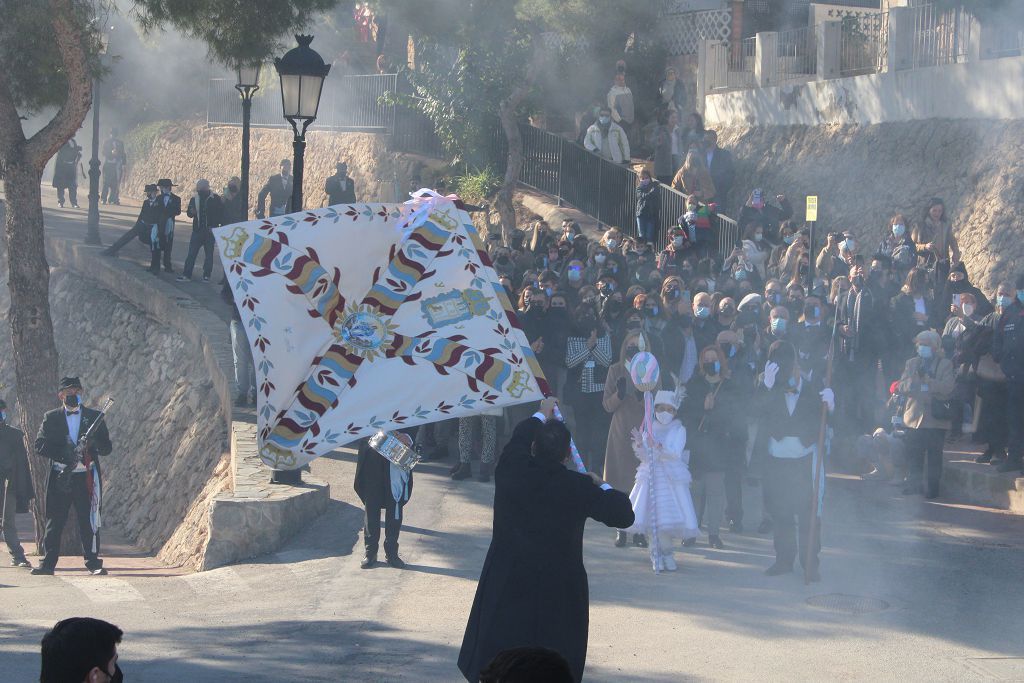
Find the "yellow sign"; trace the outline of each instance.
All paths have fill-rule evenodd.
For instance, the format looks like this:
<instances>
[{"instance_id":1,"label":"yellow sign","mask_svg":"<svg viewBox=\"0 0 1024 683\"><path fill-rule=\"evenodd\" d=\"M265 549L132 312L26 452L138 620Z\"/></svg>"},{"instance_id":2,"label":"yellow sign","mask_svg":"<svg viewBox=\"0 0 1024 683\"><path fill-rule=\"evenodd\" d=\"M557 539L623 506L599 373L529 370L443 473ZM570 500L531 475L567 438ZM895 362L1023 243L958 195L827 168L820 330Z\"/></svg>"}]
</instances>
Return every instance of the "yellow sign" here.
<instances>
[{"instance_id":1,"label":"yellow sign","mask_svg":"<svg viewBox=\"0 0 1024 683\"><path fill-rule=\"evenodd\" d=\"M817 222L818 202L818 196L807 196L806 201L806 215L805 220L808 222Z\"/></svg>"}]
</instances>

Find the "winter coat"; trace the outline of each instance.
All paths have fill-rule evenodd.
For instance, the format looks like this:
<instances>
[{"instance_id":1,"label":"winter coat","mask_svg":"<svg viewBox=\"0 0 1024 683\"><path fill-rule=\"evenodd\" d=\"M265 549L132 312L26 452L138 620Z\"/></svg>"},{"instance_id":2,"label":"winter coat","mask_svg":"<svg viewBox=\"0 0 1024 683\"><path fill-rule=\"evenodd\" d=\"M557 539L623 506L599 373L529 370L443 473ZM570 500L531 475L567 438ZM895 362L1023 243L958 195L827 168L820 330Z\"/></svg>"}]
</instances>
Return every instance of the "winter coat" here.
<instances>
[{"instance_id":1,"label":"winter coat","mask_svg":"<svg viewBox=\"0 0 1024 683\"><path fill-rule=\"evenodd\" d=\"M689 436L690 460L690 470L695 478L707 472L740 471L744 460L747 435L747 427L743 412L737 410L737 404L744 399L731 378L722 379L712 410L705 411L705 400L708 394L715 392L717 387L697 372L686 385L686 394L680 411ZM749 387L744 387L742 391L749 392Z\"/></svg>"},{"instance_id":2,"label":"winter coat","mask_svg":"<svg viewBox=\"0 0 1024 683\"><path fill-rule=\"evenodd\" d=\"M626 363L621 360L609 368L603 396L603 407L612 417L606 448L604 474L603 478L614 488L625 491L630 490L634 484L637 462L632 446L631 431L640 426L644 418L644 403L642 393L638 391L633 383ZM631 336L627 335L622 344L618 358L622 359ZM625 396L620 398L618 392L619 379L623 379L625 384ZM655 392L661 387L660 377ZM650 341L646 347L651 348Z\"/></svg>"},{"instance_id":3,"label":"winter coat","mask_svg":"<svg viewBox=\"0 0 1024 683\"><path fill-rule=\"evenodd\" d=\"M934 417L932 410L932 401L937 400L946 400L952 395L955 385L955 378L951 361L941 356L932 361L931 368L922 379L918 374L922 367L923 361L920 357L915 356L907 360L899 385L899 392L906 397L903 416L903 421L906 426L913 429L932 428L948 430L951 425L950 420L940 420Z\"/></svg>"},{"instance_id":4,"label":"winter coat","mask_svg":"<svg viewBox=\"0 0 1024 683\"><path fill-rule=\"evenodd\" d=\"M15 496L17 513L27 513L29 509L29 503L35 496L24 443L24 434L20 430L5 424L0 427L0 488L3 481L7 482L7 496Z\"/></svg>"},{"instance_id":5,"label":"winter coat","mask_svg":"<svg viewBox=\"0 0 1024 683\"><path fill-rule=\"evenodd\" d=\"M606 158L615 163L621 163L630 161L630 148L628 139L624 130L618 123L610 122L606 139L602 132L599 123L594 123L588 128L584 142L584 146L588 151ZM603 151L605 142L608 147L607 156Z\"/></svg>"},{"instance_id":6,"label":"winter coat","mask_svg":"<svg viewBox=\"0 0 1024 683\"><path fill-rule=\"evenodd\" d=\"M539 460L531 455L532 442L542 423L533 416L518 424L495 469L493 533L481 574L458 660L458 667L469 681L479 681L479 673L501 650L522 646L542 646L556 651L566 658L577 682L582 679L586 661L589 615L589 587L582 557L583 532L588 517L614 528L628 528L635 519L628 496L620 490L601 490L586 476L570 470L560 463Z\"/></svg>"},{"instance_id":7,"label":"winter coat","mask_svg":"<svg viewBox=\"0 0 1024 683\"><path fill-rule=\"evenodd\" d=\"M658 193L659 186L657 182L652 181L645 187L638 184L635 189L636 197L636 217L653 220L657 220L660 212L660 199Z\"/></svg>"},{"instance_id":8,"label":"winter coat","mask_svg":"<svg viewBox=\"0 0 1024 683\"><path fill-rule=\"evenodd\" d=\"M998 361L1008 381L1017 382L1024 382L1024 305L1015 300L1003 313L997 324L993 338L992 352L994 359Z\"/></svg>"},{"instance_id":9,"label":"winter coat","mask_svg":"<svg viewBox=\"0 0 1024 683\"><path fill-rule=\"evenodd\" d=\"M695 196L700 202L704 203L714 200L716 193L716 189L710 173L707 168L701 165L688 170L685 165L676 172L671 186L688 196Z\"/></svg>"},{"instance_id":10,"label":"winter coat","mask_svg":"<svg viewBox=\"0 0 1024 683\"><path fill-rule=\"evenodd\" d=\"M72 140L59 149L56 155L52 186L56 188L64 188L77 187L77 172L82 153L81 147L77 146Z\"/></svg>"}]
</instances>

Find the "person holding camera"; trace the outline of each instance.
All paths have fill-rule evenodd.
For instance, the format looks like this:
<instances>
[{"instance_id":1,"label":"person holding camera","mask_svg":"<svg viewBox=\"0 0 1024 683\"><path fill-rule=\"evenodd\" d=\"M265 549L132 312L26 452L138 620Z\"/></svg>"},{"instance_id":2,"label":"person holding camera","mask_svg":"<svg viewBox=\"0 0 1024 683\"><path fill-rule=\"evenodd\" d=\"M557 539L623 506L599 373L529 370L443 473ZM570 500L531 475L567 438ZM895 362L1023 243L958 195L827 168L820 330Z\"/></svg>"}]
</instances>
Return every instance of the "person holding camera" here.
<instances>
[{"instance_id":1,"label":"person holding camera","mask_svg":"<svg viewBox=\"0 0 1024 683\"><path fill-rule=\"evenodd\" d=\"M61 538L70 508L74 506L81 537L86 568L94 575L108 574L99 555L99 534L92 528L91 513L94 503L98 505L100 473L99 456L107 456L113 451L107 427L100 412L83 406L81 399L83 388L78 377L63 377L60 382L58 394L62 407L47 412L35 440L34 448L37 454L53 461L46 477L45 528L42 547L43 561L31 573L35 575L52 575L59 559ZM88 440L82 439L88 433Z\"/></svg>"}]
</instances>

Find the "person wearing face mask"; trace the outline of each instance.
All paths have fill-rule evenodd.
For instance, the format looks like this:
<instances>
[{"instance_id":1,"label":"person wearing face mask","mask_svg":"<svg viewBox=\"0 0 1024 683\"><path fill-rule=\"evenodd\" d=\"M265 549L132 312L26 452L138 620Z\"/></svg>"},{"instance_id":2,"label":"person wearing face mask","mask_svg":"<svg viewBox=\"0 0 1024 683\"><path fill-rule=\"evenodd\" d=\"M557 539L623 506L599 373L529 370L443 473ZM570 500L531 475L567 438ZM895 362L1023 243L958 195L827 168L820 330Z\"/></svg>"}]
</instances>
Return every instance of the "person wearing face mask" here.
<instances>
[{"instance_id":1,"label":"person wearing face mask","mask_svg":"<svg viewBox=\"0 0 1024 683\"><path fill-rule=\"evenodd\" d=\"M767 362L759 379L758 395L760 423L755 448L764 463L763 491L773 524L775 563L764 572L772 577L791 572L798 554L800 563L811 581L819 581L820 524L812 540L811 533L815 464L818 457L818 440L823 403L833 413L835 401L832 389L803 380L795 348L788 341L776 341L768 349ZM824 471L822 467L817 505L813 505L820 517L824 485Z\"/></svg>"},{"instance_id":2,"label":"person wearing face mask","mask_svg":"<svg viewBox=\"0 0 1024 683\"><path fill-rule=\"evenodd\" d=\"M606 378L613 361L612 340L607 327L592 305L582 304L576 309L571 334L567 337L565 363L567 374L564 392L567 403L572 407L576 425L584 427L576 431L577 444L589 471L604 471L604 453L607 440L610 417L603 407L602 402Z\"/></svg>"},{"instance_id":3,"label":"person wearing face mask","mask_svg":"<svg viewBox=\"0 0 1024 683\"><path fill-rule=\"evenodd\" d=\"M652 178L650 171L644 167L638 177L638 183L635 191L636 197L636 216L637 234L641 243L658 243L658 222L660 211L660 201L658 191L658 184Z\"/></svg>"},{"instance_id":4,"label":"person wearing face mask","mask_svg":"<svg viewBox=\"0 0 1024 683\"><path fill-rule=\"evenodd\" d=\"M698 536L698 520L691 495L690 486L692 479L689 468L690 453L687 449L687 429L676 416L682 398L678 392L658 391L654 398L654 420L652 424L653 442L645 446L640 439L633 439L633 450L640 463L636 470L635 481L630 496L635 518L634 525L626 530L653 539L656 533L659 552L655 555L653 549L651 560L654 571L676 571L678 567L673 555L672 540L680 537L685 543Z\"/></svg>"},{"instance_id":5,"label":"person wearing face mask","mask_svg":"<svg viewBox=\"0 0 1024 683\"><path fill-rule=\"evenodd\" d=\"M649 351L651 347L649 338L639 329L627 333L621 347L619 359L609 368L602 401L605 411L612 416L605 450L604 479L616 490L630 490L634 484L637 462L632 446L632 431L640 426L644 418L643 394L633 384L628 367L630 359L639 352L642 339L644 348ZM616 539L616 546L624 547L628 540L626 532L619 530ZM645 546L646 542L638 533L633 540L635 545ZM660 378L656 390L661 388Z\"/></svg>"},{"instance_id":6,"label":"person wearing face mask","mask_svg":"<svg viewBox=\"0 0 1024 683\"><path fill-rule=\"evenodd\" d=\"M608 254L607 259L604 265L605 269L614 274L621 284L627 279L627 262L622 250L624 241L621 232L616 228L612 228L605 232L600 243L606 248Z\"/></svg>"},{"instance_id":7,"label":"person wearing face mask","mask_svg":"<svg viewBox=\"0 0 1024 683\"><path fill-rule=\"evenodd\" d=\"M607 107L603 107L599 110L598 119L587 130L583 146L589 151L613 162L620 164L630 162L630 146L625 130L617 123L612 121L611 110Z\"/></svg>"},{"instance_id":8,"label":"person wearing face mask","mask_svg":"<svg viewBox=\"0 0 1024 683\"><path fill-rule=\"evenodd\" d=\"M763 226L756 220L748 224L742 240L742 248L746 261L757 271L759 278L763 280L766 276L768 260L771 254L772 247L765 239Z\"/></svg>"},{"instance_id":9,"label":"person wearing face mask","mask_svg":"<svg viewBox=\"0 0 1024 683\"><path fill-rule=\"evenodd\" d=\"M240 179L234 175L228 181L227 185L223 188L221 197L223 208L223 224L228 225L245 220L248 207L243 205L243 198L240 191Z\"/></svg>"},{"instance_id":10,"label":"person wearing face mask","mask_svg":"<svg viewBox=\"0 0 1024 683\"><path fill-rule=\"evenodd\" d=\"M728 499L726 483L727 478L733 479L739 489L739 474L742 469L747 431L740 407L743 398L730 375L730 365L723 350L718 346L709 346L701 351L699 370L687 384L682 413L689 433L691 455L690 468L694 478L693 492L699 518L707 530L709 547L723 549L720 533L724 513L728 509L731 530L742 529L742 502ZM692 541L684 545L693 545Z\"/></svg>"},{"instance_id":11,"label":"person wearing face mask","mask_svg":"<svg viewBox=\"0 0 1024 683\"><path fill-rule=\"evenodd\" d=\"M186 213L192 219L193 227L182 275L177 278L178 281L190 281L200 249L204 250L203 281L208 282L212 274L215 246L212 228L223 225L223 204L220 197L211 191L209 180L202 179L197 182L195 195L190 199Z\"/></svg>"},{"instance_id":12,"label":"person wearing face mask","mask_svg":"<svg viewBox=\"0 0 1024 683\"><path fill-rule=\"evenodd\" d=\"M764 332L765 340L765 344L770 344L777 340L786 338L788 333L789 319L789 310L783 306L776 306L770 311L768 324Z\"/></svg>"},{"instance_id":13,"label":"person wearing face mask","mask_svg":"<svg viewBox=\"0 0 1024 683\"><path fill-rule=\"evenodd\" d=\"M1003 311L995 330L992 349L993 358L998 362L1005 377L1006 394L1007 456L1006 461L1000 464L997 469L1002 472L1024 471L1024 379L1024 275L1017 277L1014 299L1007 301L1007 295L1001 295L998 301Z\"/></svg>"},{"instance_id":14,"label":"person wearing face mask","mask_svg":"<svg viewBox=\"0 0 1024 683\"><path fill-rule=\"evenodd\" d=\"M807 297L803 303L803 309L798 317L790 318L798 321L791 331L790 339L798 351L798 359L806 379L822 377L824 372L833 328L824 324L824 311L822 302L816 297Z\"/></svg>"},{"instance_id":15,"label":"person wearing face mask","mask_svg":"<svg viewBox=\"0 0 1024 683\"><path fill-rule=\"evenodd\" d=\"M974 441L987 444L984 451L974 461L998 467L1005 461L1007 441L1007 408L1006 377L992 355L994 336L1003 314L1015 300L1015 287L1011 281L1003 281L998 284L994 296L995 310L983 318L970 343L974 370L977 377L977 391L981 401Z\"/></svg>"},{"instance_id":16,"label":"person wearing face mask","mask_svg":"<svg viewBox=\"0 0 1024 683\"><path fill-rule=\"evenodd\" d=\"M29 503L35 497L24 444L24 433L9 425L7 420L8 408L7 403L0 398L0 530L11 558L10 566L27 568L31 566L19 541L15 514L29 512Z\"/></svg>"},{"instance_id":17,"label":"person wearing face mask","mask_svg":"<svg viewBox=\"0 0 1024 683\"><path fill-rule=\"evenodd\" d=\"M748 225L754 222L759 222L763 227L765 239L774 244L779 242L779 227L782 221L790 219L793 214L793 207L783 194L776 195L777 206L768 203L765 191L761 188L755 188L750 194L747 201L741 210L738 220L738 226L741 233L745 233Z\"/></svg>"},{"instance_id":18,"label":"person wearing face mask","mask_svg":"<svg viewBox=\"0 0 1024 683\"><path fill-rule=\"evenodd\" d=\"M908 360L899 383L899 391L906 399L902 416L906 431L908 473L903 493L907 495L921 493L927 466L927 485L923 492L929 500L938 497L943 461L943 449L945 433L950 427L949 416L942 407L950 398L954 389L955 381L952 362L943 355L939 334L931 330L925 330L915 337L916 355Z\"/></svg>"},{"instance_id":19,"label":"person wearing face mask","mask_svg":"<svg viewBox=\"0 0 1024 683\"><path fill-rule=\"evenodd\" d=\"M544 317L543 330L544 348L538 356L538 360L548 380L551 390L555 396L562 396L566 375L565 360L567 339L572 330L572 322L569 312L568 298L563 293L555 292L550 297L548 307Z\"/></svg>"},{"instance_id":20,"label":"person wearing face mask","mask_svg":"<svg viewBox=\"0 0 1024 683\"><path fill-rule=\"evenodd\" d=\"M971 283L965 264L961 261L952 266L941 290L936 290L936 328L941 320L941 316L956 316L962 295L968 294L972 296L980 317L987 315L993 311L992 305L978 288Z\"/></svg>"},{"instance_id":21,"label":"person wearing face mask","mask_svg":"<svg viewBox=\"0 0 1024 683\"><path fill-rule=\"evenodd\" d=\"M906 218L902 213L897 213L891 219L889 224L883 230L880 242L874 255L888 258L895 268L897 278L903 281L910 269L917 264L917 247L911 237Z\"/></svg>"},{"instance_id":22,"label":"person wearing face mask","mask_svg":"<svg viewBox=\"0 0 1024 683\"><path fill-rule=\"evenodd\" d=\"M357 202L356 194L355 183L348 175L348 170L347 163L339 161L336 165L336 173L325 180L325 192L328 198L328 205L331 206L342 204L352 204Z\"/></svg>"},{"instance_id":23,"label":"person wearing face mask","mask_svg":"<svg viewBox=\"0 0 1024 683\"><path fill-rule=\"evenodd\" d=\"M41 667L39 679L40 683L122 683L123 674L119 667L117 645L121 643L124 631L109 622L89 617L73 617L57 622L43 637L41 643Z\"/></svg>"},{"instance_id":24,"label":"person wearing face mask","mask_svg":"<svg viewBox=\"0 0 1024 683\"><path fill-rule=\"evenodd\" d=\"M974 403L976 382L969 378L969 367L975 363L977 338L981 328L982 316L978 314L976 299L972 293L964 292L952 308L952 313L941 334L941 342L944 355L951 360L956 371L956 380L952 404L951 426L948 437L952 441L958 440L963 434L962 430L966 405Z\"/></svg>"},{"instance_id":25,"label":"person wearing face mask","mask_svg":"<svg viewBox=\"0 0 1024 683\"><path fill-rule=\"evenodd\" d=\"M255 216L258 220L266 217L265 209L266 199L270 196L269 216L273 217L289 213L291 209L291 203L294 179L291 173L291 161L283 158L280 163L280 174L272 174L258 194Z\"/></svg>"},{"instance_id":26,"label":"person wearing face mask","mask_svg":"<svg viewBox=\"0 0 1024 683\"><path fill-rule=\"evenodd\" d=\"M900 292L891 302L891 318L894 341L900 355L900 362L903 363L914 354L913 338L921 331L944 323L945 315L938 312L936 305L930 294L928 286L928 274L923 268L915 267L909 272Z\"/></svg>"},{"instance_id":27,"label":"person wearing face mask","mask_svg":"<svg viewBox=\"0 0 1024 683\"><path fill-rule=\"evenodd\" d=\"M684 263L692 250L693 244L689 242L687 231L678 225L671 229L666 246L659 255L657 263L658 269L668 275L677 274L684 268Z\"/></svg>"},{"instance_id":28,"label":"person wearing face mask","mask_svg":"<svg viewBox=\"0 0 1024 683\"><path fill-rule=\"evenodd\" d=\"M143 202L136 222L131 229L123 235L113 244L102 252L103 256L116 257L119 251L135 238L149 246L151 251L151 272L158 275L160 266L158 237L159 227L163 222L164 216L164 210L158 200L159 190L156 184L146 184L145 189L146 197Z\"/></svg>"},{"instance_id":29,"label":"person wearing face mask","mask_svg":"<svg viewBox=\"0 0 1024 683\"><path fill-rule=\"evenodd\" d=\"M63 406L46 413L35 440L34 449L37 454L51 461L46 483L45 526L42 548L43 559L38 567L31 572L36 575L52 575L59 559L61 538L69 511L74 506L82 543L86 569L93 575L103 575L107 573L99 556L99 532L92 529L90 508L99 492L91 486L90 478L100 479L99 456L107 456L113 451L105 419L99 420L100 412L83 406L81 400L83 386L77 377L65 377L60 380L58 396ZM80 458L74 453L81 439L95 423L94 428ZM70 476L63 473L68 466L74 468Z\"/></svg>"},{"instance_id":30,"label":"person wearing face mask","mask_svg":"<svg viewBox=\"0 0 1024 683\"><path fill-rule=\"evenodd\" d=\"M175 218L181 214L181 198L172 191L174 185L170 179L163 178L158 180L157 185L161 193L157 200L163 210L163 222L158 234L157 244L162 255L163 268L166 273L174 273L171 262L174 238Z\"/></svg>"},{"instance_id":31,"label":"person wearing face mask","mask_svg":"<svg viewBox=\"0 0 1024 683\"><path fill-rule=\"evenodd\" d=\"M711 295L705 292L701 292L693 297L692 307L694 320L693 329L693 336L698 348L702 349L713 344L722 327L714 318L714 304Z\"/></svg>"}]
</instances>

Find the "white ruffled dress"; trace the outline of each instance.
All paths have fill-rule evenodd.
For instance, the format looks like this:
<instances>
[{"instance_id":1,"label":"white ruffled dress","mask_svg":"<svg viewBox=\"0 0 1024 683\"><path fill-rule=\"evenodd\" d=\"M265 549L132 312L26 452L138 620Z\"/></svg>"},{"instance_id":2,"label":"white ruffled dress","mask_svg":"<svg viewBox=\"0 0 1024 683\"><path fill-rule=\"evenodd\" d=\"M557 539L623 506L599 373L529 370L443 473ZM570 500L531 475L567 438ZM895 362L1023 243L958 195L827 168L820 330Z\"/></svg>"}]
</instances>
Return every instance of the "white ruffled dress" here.
<instances>
[{"instance_id":1,"label":"white ruffled dress","mask_svg":"<svg viewBox=\"0 0 1024 683\"><path fill-rule=\"evenodd\" d=\"M649 450L643 446L638 432L634 432L633 448L641 463L637 469L635 484L630 494L630 498L635 515L635 524L626 531L654 535L655 527L660 538L695 538L698 534L698 523L690 489L692 478L688 468L689 453L686 449L686 429L677 419L666 425L657 422L653 424L654 442Z\"/></svg>"}]
</instances>

